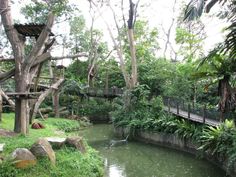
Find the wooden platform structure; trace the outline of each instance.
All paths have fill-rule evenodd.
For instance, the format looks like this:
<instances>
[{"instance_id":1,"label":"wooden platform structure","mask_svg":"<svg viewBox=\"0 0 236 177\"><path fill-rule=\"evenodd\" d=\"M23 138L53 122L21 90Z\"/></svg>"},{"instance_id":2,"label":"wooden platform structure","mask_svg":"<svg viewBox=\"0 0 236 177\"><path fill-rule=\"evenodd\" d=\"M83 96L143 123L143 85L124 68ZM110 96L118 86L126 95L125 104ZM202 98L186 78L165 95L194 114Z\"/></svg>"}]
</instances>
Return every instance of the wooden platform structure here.
<instances>
[{"instance_id":1,"label":"wooden platform structure","mask_svg":"<svg viewBox=\"0 0 236 177\"><path fill-rule=\"evenodd\" d=\"M15 93L17 92L13 92L11 93L6 93L7 96L15 98L19 98L20 97L30 99L37 99L39 95L40 95L44 92L29 92L23 93L25 92L21 92Z\"/></svg>"}]
</instances>

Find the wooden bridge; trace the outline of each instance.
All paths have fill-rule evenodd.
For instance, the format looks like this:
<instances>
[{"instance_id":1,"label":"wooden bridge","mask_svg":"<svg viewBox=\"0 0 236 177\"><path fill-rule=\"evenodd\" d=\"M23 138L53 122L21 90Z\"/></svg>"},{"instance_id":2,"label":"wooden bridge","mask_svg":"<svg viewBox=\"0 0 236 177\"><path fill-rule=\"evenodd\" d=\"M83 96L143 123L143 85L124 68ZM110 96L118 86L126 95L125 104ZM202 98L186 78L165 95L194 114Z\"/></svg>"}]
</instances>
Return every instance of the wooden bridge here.
<instances>
[{"instance_id":1,"label":"wooden bridge","mask_svg":"<svg viewBox=\"0 0 236 177\"><path fill-rule=\"evenodd\" d=\"M189 103L187 103L183 101L175 100L177 99L164 98L163 100L164 106L164 110L179 117L195 122L196 122L212 126L217 126L221 123L220 120L220 112L213 108L211 109L207 109L206 106L194 105L194 106ZM230 116L229 112L228 114L223 114L224 117L230 117Z\"/></svg>"},{"instance_id":2,"label":"wooden bridge","mask_svg":"<svg viewBox=\"0 0 236 177\"><path fill-rule=\"evenodd\" d=\"M221 116L219 111L215 108L207 109L206 106L203 106L195 104L194 106L189 103L175 99L167 98L163 98L164 108L164 110L179 117L195 122L196 122L212 126L218 126L221 122L220 123L220 118ZM85 89L85 94L89 97L93 97L108 98L112 99L116 97L122 96L123 92L123 90L119 88L114 87L114 88L105 89L89 88ZM227 114L223 114L223 117L227 118L231 117L229 113L225 113Z\"/></svg>"}]
</instances>

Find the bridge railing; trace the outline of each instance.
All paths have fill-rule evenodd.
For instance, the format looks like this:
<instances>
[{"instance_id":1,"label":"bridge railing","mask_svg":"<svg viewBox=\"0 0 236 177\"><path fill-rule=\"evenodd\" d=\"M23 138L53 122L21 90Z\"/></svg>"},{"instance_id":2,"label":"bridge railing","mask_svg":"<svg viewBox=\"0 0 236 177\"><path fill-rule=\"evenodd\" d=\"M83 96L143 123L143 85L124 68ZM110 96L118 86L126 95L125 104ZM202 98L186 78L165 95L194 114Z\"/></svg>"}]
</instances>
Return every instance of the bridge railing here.
<instances>
[{"instance_id":1,"label":"bridge railing","mask_svg":"<svg viewBox=\"0 0 236 177\"><path fill-rule=\"evenodd\" d=\"M184 111L187 112L189 117L192 114L202 117L204 119L208 119L217 120L219 121L222 115L221 115L220 111L218 111L217 107L213 108L210 108L205 105L200 105L196 103L194 104L191 103L180 99L170 98L165 97L163 100L164 105L169 109L172 108L176 109L176 112ZM228 113L223 113L223 118L232 118L232 113Z\"/></svg>"}]
</instances>

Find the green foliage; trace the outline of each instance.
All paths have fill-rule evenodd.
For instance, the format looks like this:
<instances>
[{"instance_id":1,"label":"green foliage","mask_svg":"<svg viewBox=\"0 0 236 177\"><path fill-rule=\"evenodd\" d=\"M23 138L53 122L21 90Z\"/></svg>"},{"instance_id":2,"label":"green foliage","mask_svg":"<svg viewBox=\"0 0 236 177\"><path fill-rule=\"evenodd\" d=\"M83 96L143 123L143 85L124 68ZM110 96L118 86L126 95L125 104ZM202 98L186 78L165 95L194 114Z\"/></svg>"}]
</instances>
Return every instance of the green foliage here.
<instances>
[{"instance_id":1,"label":"green foliage","mask_svg":"<svg viewBox=\"0 0 236 177\"><path fill-rule=\"evenodd\" d=\"M58 128L57 129L61 130L65 132L71 132L79 130L80 126L79 122L77 121L66 120L62 121L54 122L53 125L54 125Z\"/></svg>"},{"instance_id":2,"label":"green foliage","mask_svg":"<svg viewBox=\"0 0 236 177\"><path fill-rule=\"evenodd\" d=\"M235 138L235 134L236 132L235 128L234 123L233 121L226 120L224 123L217 127L208 127L203 133L201 137L200 135L200 141L204 144L198 149L204 149L202 150L208 151L212 154L224 154L224 156L227 152L227 148L231 146L232 146L233 142Z\"/></svg>"},{"instance_id":3,"label":"green foliage","mask_svg":"<svg viewBox=\"0 0 236 177\"><path fill-rule=\"evenodd\" d=\"M202 135L200 136L200 140L199 140L202 145L198 148L213 155L215 155L223 159L228 158L228 168L231 168L232 166L236 161L236 131L234 123L232 120L224 120L226 121L219 126L217 127L209 127L203 131Z\"/></svg>"},{"instance_id":4,"label":"green foliage","mask_svg":"<svg viewBox=\"0 0 236 177\"><path fill-rule=\"evenodd\" d=\"M81 116L86 116L99 117L108 116L108 114L112 111L112 107L111 102L108 101L103 99L91 99L89 100L84 100L78 105L78 109L77 114Z\"/></svg>"},{"instance_id":5,"label":"green foliage","mask_svg":"<svg viewBox=\"0 0 236 177\"><path fill-rule=\"evenodd\" d=\"M143 120L148 119L153 119L155 115L157 116L162 114L163 112L163 106L162 99L159 97L153 97L150 102L148 99L150 94L150 93L148 89L147 90L148 86L144 85L140 85L135 88L134 89L128 96L130 96L130 107L128 108L124 106L125 104L126 98L116 98L113 103L114 111L111 113L113 121L117 126L122 125L129 125L134 128L141 127L142 125ZM123 96L126 97L127 95Z\"/></svg>"},{"instance_id":6,"label":"green foliage","mask_svg":"<svg viewBox=\"0 0 236 177\"><path fill-rule=\"evenodd\" d=\"M0 165L0 177L15 177L19 176L17 175L18 173L17 169L16 169L10 160L4 160Z\"/></svg>"},{"instance_id":7,"label":"green foliage","mask_svg":"<svg viewBox=\"0 0 236 177\"><path fill-rule=\"evenodd\" d=\"M64 15L67 17L69 15L73 12L73 8L69 5L67 0L51 0L49 4L42 2L34 1L22 8L21 11L30 22L39 23L45 23L45 22L47 19L48 14L51 10L56 16L60 17Z\"/></svg>"}]
</instances>

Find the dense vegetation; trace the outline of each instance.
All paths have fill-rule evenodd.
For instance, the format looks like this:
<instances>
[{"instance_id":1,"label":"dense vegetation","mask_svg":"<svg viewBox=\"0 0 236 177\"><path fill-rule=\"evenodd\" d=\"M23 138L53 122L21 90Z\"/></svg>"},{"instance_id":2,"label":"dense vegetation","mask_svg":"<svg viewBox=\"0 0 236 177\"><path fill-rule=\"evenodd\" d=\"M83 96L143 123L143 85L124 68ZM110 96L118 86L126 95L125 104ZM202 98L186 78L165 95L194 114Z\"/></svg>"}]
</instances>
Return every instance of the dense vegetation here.
<instances>
[{"instance_id":1,"label":"dense vegetation","mask_svg":"<svg viewBox=\"0 0 236 177\"><path fill-rule=\"evenodd\" d=\"M14 59L15 64L7 61L0 65L0 89L6 92L41 92L40 85L51 87L54 81L59 78L66 82L59 89L51 88L51 92L40 106L42 110L51 110L42 116L46 117L50 116L59 117L58 112L51 108L60 104L61 110L60 115L64 117L74 117L80 119L85 116L89 118L110 117L115 126L127 126L133 130L138 129L176 134L182 138L190 139L196 143L203 152L210 153L224 159L228 159L230 169L236 160L236 134L235 125L236 91L235 72L236 68L235 61L235 10L236 5L235 0L193 0L185 7L179 7L180 13L174 17L169 29L153 27L149 23L148 19L139 18L139 7L144 9L149 5L145 4L139 5L130 0L124 9L123 2L119 4L102 1L89 1L91 23L89 27L84 16L78 8L68 0L64 1L31 1L21 9L21 13L29 23L44 23L51 11L56 17L55 21L58 29L64 29L62 23L66 21L66 26L70 26L68 34L63 34L61 30L55 32L55 37L57 41L54 45L57 51L61 50L64 56L67 50L70 55L80 54L76 57L67 57L72 59L66 69L62 66L64 61L47 61L54 57L46 57L44 61L29 56L40 56L47 46L43 46L55 40L46 37L39 47L34 48L35 41L31 38L25 42L23 37L18 39L18 34L13 39L9 33L12 29L8 23L14 20L2 20L5 32L0 28L0 47L5 49L0 50L0 54ZM74 174L85 176L98 176L102 175L101 162L96 152L88 147L89 151L85 156L68 148L57 151L58 163L56 167L52 167L45 162L40 162L38 166L22 171L14 169L7 162L2 164L0 170L0 176L21 176L32 174L39 176L70 176ZM221 119L223 123L217 127L211 127L197 124L168 115L163 109L163 101L166 97L188 102L194 108L199 104L221 114L214 119ZM227 34L224 41L208 52L204 48L206 34L204 23L198 18L202 15L204 7L208 13L217 2L223 3L224 9L219 11L218 15L220 19L228 20L231 24L226 30ZM0 137L2 141L7 142L6 154L10 153L16 147L29 147L38 137L55 135L54 129L62 130L68 133L78 128L77 123L60 119L48 119L45 123L48 128L44 130L30 130L30 135L26 136L19 135L11 139ZM9 112L15 109L16 115L15 132L27 134L28 107L36 107L28 100L20 97L13 109L9 109L9 101L5 98L3 112ZM85 91L89 88L104 90L111 88L122 88L124 92L123 96L114 99L94 98L89 98ZM102 18L112 40L113 44L104 39L104 33L95 27L95 19L103 15L100 11L106 6L115 20L113 26L109 24L106 18ZM12 114L8 116L4 114L3 120L0 124L2 128L13 130ZM0 14L2 18L10 18L9 11ZM164 48L159 42L163 37L163 33L166 38ZM173 6L173 15L177 11L175 2ZM7 4L11 1L5 0L0 5ZM25 43L23 47L14 47L21 43ZM31 117L35 113L35 109L31 109ZM27 70L21 67L22 62L26 66ZM20 73L24 73L24 79L20 78ZM188 23L184 19L195 20ZM13 80L14 72L18 72ZM0 8L6 10L9 6ZM10 46L9 40L13 50L9 50ZM21 101L27 106L21 106ZM85 57L80 61L80 56ZM172 36L176 37L172 42ZM22 121L25 125L23 130ZM129 13L128 18L125 13ZM20 48L20 52L15 50ZM25 113L25 117L20 115Z\"/></svg>"},{"instance_id":2,"label":"dense vegetation","mask_svg":"<svg viewBox=\"0 0 236 177\"><path fill-rule=\"evenodd\" d=\"M227 166L228 170L231 170L236 161L236 132L235 125L233 120L227 120L218 126L214 127L196 123L170 115L163 110L163 105L161 97L155 97L150 100L148 98L148 91L141 86L140 86L132 92L132 106L128 109L123 106L122 99L117 99L114 104L116 110L112 112L112 116L113 120L115 126L119 126L126 127L130 128L130 133L135 133L135 130L137 130L175 134L182 139L189 140L198 146L198 150L203 153L208 153L222 160L226 158L228 162Z\"/></svg>"}]
</instances>

